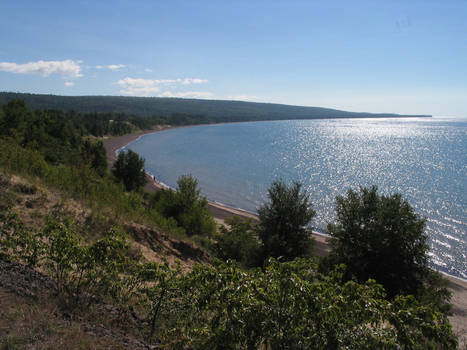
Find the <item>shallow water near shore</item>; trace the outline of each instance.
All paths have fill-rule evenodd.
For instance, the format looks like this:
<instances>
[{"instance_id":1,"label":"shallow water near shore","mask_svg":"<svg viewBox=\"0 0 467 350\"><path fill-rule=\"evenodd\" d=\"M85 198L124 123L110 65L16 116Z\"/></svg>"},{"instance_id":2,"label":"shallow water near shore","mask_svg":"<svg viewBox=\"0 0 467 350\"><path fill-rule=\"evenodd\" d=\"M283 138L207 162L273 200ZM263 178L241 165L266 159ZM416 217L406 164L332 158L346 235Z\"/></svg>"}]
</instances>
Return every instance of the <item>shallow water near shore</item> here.
<instances>
[{"instance_id":1,"label":"shallow water near shore","mask_svg":"<svg viewBox=\"0 0 467 350\"><path fill-rule=\"evenodd\" d=\"M416 212L427 219L426 231L430 239L432 267L457 277L467 278L467 212L466 208L467 150L467 119L427 118L388 119L335 119L259 122L211 125L167 130L144 136L127 146L146 159L146 170L167 186L175 187L178 176L190 173L198 179L202 192L208 199L236 208L240 208L253 212L266 200L267 189L274 180L281 178L287 181L299 181L310 195L316 214L313 224L317 231L324 232L327 223L333 221L335 196L344 195L348 188L356 189L360 186L377 185L382 193L401 193L411 204Z\"/></svg>"}]
</instances>

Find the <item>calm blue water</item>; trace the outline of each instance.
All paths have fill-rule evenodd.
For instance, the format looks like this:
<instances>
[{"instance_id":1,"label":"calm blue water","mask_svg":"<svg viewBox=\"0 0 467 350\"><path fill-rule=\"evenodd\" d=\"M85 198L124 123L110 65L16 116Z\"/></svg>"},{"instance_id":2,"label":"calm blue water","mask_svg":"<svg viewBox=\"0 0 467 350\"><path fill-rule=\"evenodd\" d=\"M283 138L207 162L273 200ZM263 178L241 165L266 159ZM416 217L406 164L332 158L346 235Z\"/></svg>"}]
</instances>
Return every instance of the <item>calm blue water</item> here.
<instances>
[{"instance_id":1,"label":"calm blue water","mask_svg":"<svg viewBox=\"0 0 467 350\"><path fill-rule=\"evenodd\" d=\"M295 180L300 181L311 196L314 209L318 212L312 226L323 233L327 223L333 220L335 196L345 194L347 189L376 184L383 193L401 192L419 214L427 218L426 231L430 238L432 264L437 269L459 277L467 278L467 212L466 208L467 188L467 119L424 118L414 119L358 119L346 120L338 119L294 121L259 122L202 126L168 130L144 136L128 146L146 159L146 169L162 182L176 188L176 180L180 175L190 173L198 179L202 192L208 199L253 212L266 198L267 189L274 180L281 178L287 181Z\"/></svg>"}]
</instances>

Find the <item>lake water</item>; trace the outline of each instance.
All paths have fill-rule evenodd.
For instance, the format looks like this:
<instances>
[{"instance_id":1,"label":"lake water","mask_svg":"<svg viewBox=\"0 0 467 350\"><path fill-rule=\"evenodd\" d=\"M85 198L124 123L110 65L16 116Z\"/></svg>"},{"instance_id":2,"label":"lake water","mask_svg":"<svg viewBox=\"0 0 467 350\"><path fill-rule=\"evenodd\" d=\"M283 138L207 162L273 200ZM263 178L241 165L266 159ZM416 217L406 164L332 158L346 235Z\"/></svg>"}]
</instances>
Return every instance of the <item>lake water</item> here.
<instances>
[{"instance_id":1,"label":"lake water","mask_svg":"<svg viewBox=\"0 0 467 350\"><path fill-rule=\"evenodd\" d=\"M344 195L349 188L356 189L360 186L377 185L382 193L400 192L421 216L427 219L426 232L430 238L432 267L458 277L467 278L467 212L466 208L467 189L467 119L427 118L389 119L335 119L259 122L211 125L167 130L144 136L127 146L146 159L145 169L162 182L175 188L178 176L189 173L197 178L203 195L213 201L254 212L266 199L267 189L274 180L281 178L286 181L299 181L310 195L316 214L313 224L317 231L324 232L327 223L334 220L334 200L337 195Z\"/></svg>"}]
</instances>

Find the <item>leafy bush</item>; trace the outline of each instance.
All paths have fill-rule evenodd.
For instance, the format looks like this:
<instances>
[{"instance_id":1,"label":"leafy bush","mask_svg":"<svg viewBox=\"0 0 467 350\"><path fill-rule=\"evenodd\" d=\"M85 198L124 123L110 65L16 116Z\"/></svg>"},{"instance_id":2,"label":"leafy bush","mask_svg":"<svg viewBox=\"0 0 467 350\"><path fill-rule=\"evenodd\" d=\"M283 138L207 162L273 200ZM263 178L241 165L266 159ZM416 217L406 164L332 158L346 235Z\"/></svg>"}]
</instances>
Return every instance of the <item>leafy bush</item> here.
<instances>
[{"instance_id":1,"label":"leafy bush","mask_svg":"<svg viewBox=\"0 0 467 350\"><path fill-rule=\"evenodd\" d=\"M226 220L227 227L223 225L220 229L220 234L216 236L217 241L214 248L216 256L224 260L233 259L239 262L242 266L249 267L258 266L260 257L261 245L257 236L258 226L259 224L250 219L245 219L235 216L234 216Z\"/></svg>"},{"instance_id":2,"label":"leafy bush","mask_svg":"<svg viewBox=\"0 0 467 350\"><path fill-rule=\"evenodd\" d=\"M156 192L150 200L151 206L161 213L165 216L174 218L180 226L185 229L186 234L191 235L211 235L216 231L216 226L212 216L207 207L208 203L206 199L200 196L200 192L197 180L190 175L183 175L177 180L178 187L178 191L169 190L161 190Z\"/></svg>"},{"instance_id":3,"label":"leafy bush","mask_svg":"<svg viewBox=\"0 0 467 350\"><path fill-rule=\"evenodd\" d=\"M12 258L33 267L39 264L43 257L44 251L44 245L42 241L42 236L27 229L16 213L15 213L10 210L0 211L0 254L8 258Z\"/></svg>"},{"instance_id":4,"label":"leafy bush","mask_svg":"<svg viewBox=\"0 0 467 350\"><path fill-rule=\"evenodd\" d=\"M159 329L165 329L173 327L174 315L178 310L174 299L179 296L179 291L178 286L182 277L180 265L175 269L171 268L166 261L163 264L151 263L144 264L140 272L141 279L151 283L146 284L139 289L142 296L141 303L147 311L147 316L149 327L149 335L150 339ZM159 327L159 321L161 324Z\"/></svg>"},{"instance_id":5,"label":"leafy bush","mask_svg":"<svg viewBox=\"0 0 467 350\"><path fill-rule=\"evenodd\" d=\"M456 340L446 315L420 304L412 297L400 296L392 303L386 301L383 287L371 280L362 285L352 281L342 283L343 266L325 276L315 272L316 266L311 260L298 259L287 263L270 260L264 271L258 269L246 272L231 262L221 263L214 266L197 266L182 279L178 298L185 307L181 309L188 313L171 343L174 348L190 347L196 349L237 349L244 348L255 349L261 347L275 349L324 349L333 348L364 349L385 348L389 349L438 347L453 349L456 345Z\"/></svg>"}]
</instances>

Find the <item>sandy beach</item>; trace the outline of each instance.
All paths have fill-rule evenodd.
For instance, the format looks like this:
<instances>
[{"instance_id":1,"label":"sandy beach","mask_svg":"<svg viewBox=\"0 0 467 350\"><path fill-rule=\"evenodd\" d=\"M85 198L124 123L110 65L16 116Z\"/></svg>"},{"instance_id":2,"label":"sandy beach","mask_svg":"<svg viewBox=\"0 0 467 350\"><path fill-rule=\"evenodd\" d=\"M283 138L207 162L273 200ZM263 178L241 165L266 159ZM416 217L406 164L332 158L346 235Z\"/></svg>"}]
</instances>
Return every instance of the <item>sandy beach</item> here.
<instances>
[{"instance_id":1,"label":"sandy beach","mask_svg":"<svg viewBox=\"0 0 467 350\"><path fill-rule=\"evenodd\" d=\"M172 128L174 128L169 126L159 126L153 130L144 132L128 134L121 136L112 138L104 141L104 145L110 168L117 158L116 152L120 149L144 135ZM249 212L238 209L226 207L214 202L209 201L209 207L215 219L224 221L227 218L235 215L255 220L259 220L257 216ZM147 175L148 182L145 187L146 191L153 192L164 187L166 187L148 174Z\"/></svg>"},{"instance_id":2,"label":"sandy beach","mask_svg":"<svg viewBox=\"0 0 467 350\"><path fill-rule=\"evenodd\" d=\"M450 288L453 294L451 302L453 315L449 317L453 326L455 332L459 338L459 348L464 349L467 345L467 281L462 280L451 276L446 276L450 282ZM110 168L117 158L116 152L123 147L134 141L143 135L152 133L171 128L170 126L159 126L150 131L134 133L112 138L104 141L104 145L109 163ZM218 224L223 224L226 219L235 215L256 220L258 220L257 215L238 209L228 207L209 201L209 208ZM314 234L316 254L320 256L326 255L330 248L327 243L328 239L325 236ZM145 187L148 192L153 192L164 187L161 183L157 182L153 177L147 174L148 181Z\"/></svg>"},{"instance_id":3,"label":"sandy beach","mask_svg":"<svg viewBox=\"0 0 467 350\"><path fill-rule=\"evenodd\" d=\"M175 128L170 126L156 126L153 130L134 133L112 138L104 141L104 145L110 168L117 158L116 152L120 149L144 135L168 129ZM217 224L221 225L224 224L226 219L233 216L238 216L255 220L258 220L258 216L252 213L239 209L227 207L215 202L209 201L208 204L211 212ZM326 255L330 249L327 243L328 238L322 235L314 234L315 244L315 253L321 256ZM166 187L147 173L147 178L148 180L145 186L145 189L150 192L154 192L164 187Z\"/></svg>"}]
</instances>

